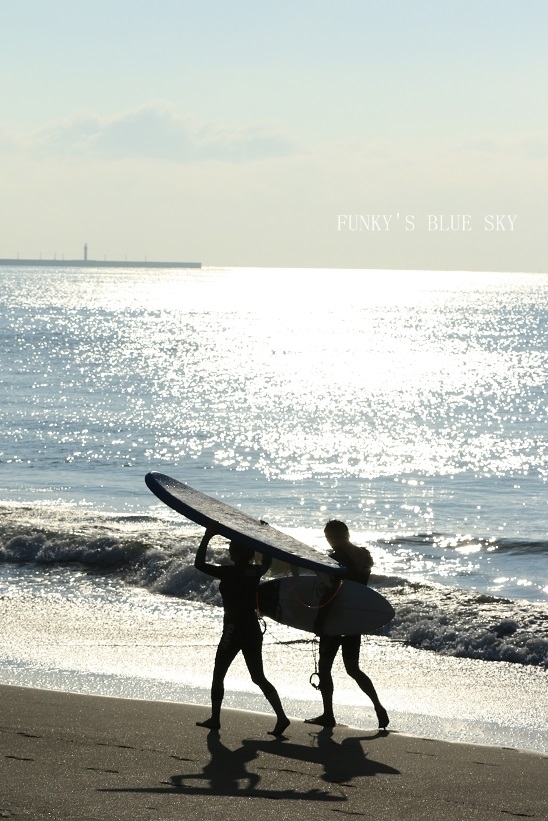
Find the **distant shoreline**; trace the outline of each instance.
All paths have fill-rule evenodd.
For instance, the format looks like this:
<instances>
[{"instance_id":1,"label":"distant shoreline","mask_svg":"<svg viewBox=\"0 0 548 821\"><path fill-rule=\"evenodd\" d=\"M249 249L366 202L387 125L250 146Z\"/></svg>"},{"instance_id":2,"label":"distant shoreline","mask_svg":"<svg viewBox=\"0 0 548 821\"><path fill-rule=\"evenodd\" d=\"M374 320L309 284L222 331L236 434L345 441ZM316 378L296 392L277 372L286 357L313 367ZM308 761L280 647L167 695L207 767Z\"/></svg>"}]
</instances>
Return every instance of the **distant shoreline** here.
<instances>
[{"instance_id":1,"label":"distant shoreline","mask_svg":"<svg viewBox=\"0 0 548 821\"><path fill-rule=\"evenodd\" d=\"M124 261L106 260L102 261L94 260L80 260L22 259L0 259L0 266L9 267L7 266L58 267L99 268L201 268L201 262L177 262L143 261Z\"/></svg>"}]
</instances>

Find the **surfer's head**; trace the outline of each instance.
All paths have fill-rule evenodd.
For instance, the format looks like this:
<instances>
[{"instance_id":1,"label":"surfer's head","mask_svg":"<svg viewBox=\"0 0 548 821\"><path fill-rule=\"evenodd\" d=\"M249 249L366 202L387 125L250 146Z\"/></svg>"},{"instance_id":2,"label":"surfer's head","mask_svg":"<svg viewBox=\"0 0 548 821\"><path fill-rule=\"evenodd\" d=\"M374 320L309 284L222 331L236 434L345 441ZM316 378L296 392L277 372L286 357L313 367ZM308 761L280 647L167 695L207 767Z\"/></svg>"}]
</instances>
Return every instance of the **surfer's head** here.
<instances>
[{"instance_id":1,"label":"surfer's head","mask_svg":"<svg viewBox=\"0 0 548 821\"><path fill-rule=\"evenodd\" d=\"M250 561L254 558L255 550L235 541L230 541L229 548L229 553L230 557L235 564L251 562Z\"/></svg>"},{"instance_id":2,"label":"surfer's head","mask_svg":"<svg viewBox=\"0 0 548 821\"><path fill-rule=\"evenodd\" d=\"M324 534L331 547L341 542L349 541L350 537L348 526L343 522L338 520L329 520L324 528Z\"/></svg>"}]
</instances>

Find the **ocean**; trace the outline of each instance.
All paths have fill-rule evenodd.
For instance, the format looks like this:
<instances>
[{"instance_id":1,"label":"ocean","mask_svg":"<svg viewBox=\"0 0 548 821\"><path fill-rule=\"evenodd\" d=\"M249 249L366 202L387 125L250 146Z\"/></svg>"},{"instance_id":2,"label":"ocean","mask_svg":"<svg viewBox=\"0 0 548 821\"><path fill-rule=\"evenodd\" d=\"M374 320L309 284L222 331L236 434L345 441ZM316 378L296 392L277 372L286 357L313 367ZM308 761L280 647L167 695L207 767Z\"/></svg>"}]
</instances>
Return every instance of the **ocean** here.
<instances>
[{"instance_id":1,"label":"ocean","mask_svg":"<svg viewBox=\"0 0 548 821\"><path fill-rule=\"evenodd\" d=\"M362 642L364 660L398 729L437 737L548 750L548 593L547 478L548 274L204 268L200 270L19 268L0 267L1 400L0 479L0 682L130 697L207 702L211 664L222 618L216 584L192 567L201 530L161 504L143 484L147 471L156 469L222 499L324 551L323 525L330 517L346 520L354 542L368 546L375 561L371 584L390 600L397 613L392 623ZM296 716L318 709L317 695L309 686L318 651L311 636L267 623L264 664ZM362 694L339 670L334 701L341 719L360 727L371 712ZM227 680L227 705L266 709L238 662ZM219 541L212 552L220 561L227 554Z\"/></svg>"}]
</instances>

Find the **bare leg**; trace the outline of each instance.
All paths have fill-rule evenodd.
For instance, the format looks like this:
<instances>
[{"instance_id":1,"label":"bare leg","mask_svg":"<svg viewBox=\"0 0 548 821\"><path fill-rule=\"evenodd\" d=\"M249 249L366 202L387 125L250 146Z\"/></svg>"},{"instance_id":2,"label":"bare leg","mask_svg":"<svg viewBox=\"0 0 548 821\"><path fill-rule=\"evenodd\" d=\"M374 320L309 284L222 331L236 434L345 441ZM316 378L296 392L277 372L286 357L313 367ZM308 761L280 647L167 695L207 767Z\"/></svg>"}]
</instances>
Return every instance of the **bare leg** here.
<instances>
[{"instance_id":1,"label":"bare leg","mask_svg":"<svg viewBox=\"0 0 548 821\"><path fill-rule=\"evenodd\" d=\"M334 688L331 670L342 639L342 637L332 636L323 636L320 638L319 653L319 664L318 668L319 678L319 686L322 697L323 705L323 713L317 717L305 720L306 723L316 724L326 727L334 727L336 724L333 708L333 696Z\"/></svg>"},{"instance_id":2,"label":"bare leg","mask_svg":"<svg viewBox=\"0 0 548 821\"><path fill-rule=\"evenodd\" d=\"M262 635L259 633L255 641L251 642L242 650L244 658L253 682L259 687L274 710L277 720L275 727L268 733L278 737L282 736L284 731L289 726L290 722L286 715L277 692L273 685L269 682L264 673L262 655Z\"/></svg>"},{"instance_id":3,"label":"bare leg","mask_svg":"<svg viewBox=\"0 0 548 821\"><path fill-rule=\"evenodd\" d=\"M234 630L233 625L227 624L224 628L223 633L217 649L214 668L211 692L211 717L203 722L196 722L196 726L201 726L210 729L220 730L220 715L224 693L224 680L227 672L238 651L237 645L231 641Z\"/></svg>"},{"instance_id":4,"label":"bare leg","mask_svg":"<svg viewBox=\"0 0 548 821\"><path fill-rule=\"evenodd\" d=\"M210 718L202 722L196 722L196 726L204 727L210 729L216 730L220 729L220 715L222 700L212 701L212 714Z\"/></svg>"},{"instance_id":5,"label":"bare leg","mask_svg":"<svg viewBox=\"0 0 548 821\"><path fill-rule=\"evenodd\" d=\"M389 717L384 707L380 701L372 681L359 667L359 657L361 636L348 636L342 638L342 655L346 671L350 677L354 679L362 691L369 697L373 704L376 712L379 728L384 729L389 725Z\"/></svg>"},{"instance_id":6,"label":"bare leg","mask_svg":"<svg viewBox=\"0 0 548 821\"><path fill-rule=\"evenodd\" d=\"M282 736L284 732L290 724L290 721L287 717L283 708L278 693L273 687L270 692L264 692L265 697L269 702L273 708L276 714L277 720L275 727L268 733L274 736L278 737Z\"/></svg>"}]
</instances>

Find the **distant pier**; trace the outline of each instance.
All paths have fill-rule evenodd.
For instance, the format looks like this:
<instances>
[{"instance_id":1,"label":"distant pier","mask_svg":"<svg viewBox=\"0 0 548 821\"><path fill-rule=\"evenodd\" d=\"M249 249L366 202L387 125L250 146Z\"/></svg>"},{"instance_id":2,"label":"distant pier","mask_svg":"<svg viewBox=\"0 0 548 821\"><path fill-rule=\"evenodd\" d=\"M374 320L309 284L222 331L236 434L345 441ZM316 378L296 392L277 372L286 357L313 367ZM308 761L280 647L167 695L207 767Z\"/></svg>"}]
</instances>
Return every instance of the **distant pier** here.
<instances>
[{"instance_id":1,"label":"distant pier","mask_svg":"<svg viewBox=\"0 0 548 821\"><path fill-rule=\"evenodd\" d=\"M92 268L167 268L171 269L184 268L201 268L201 262L178 262L144 261L127 261L105 260L103 261L88 259L67 260L63 259L18 259L0 259L0 266L39 267Z\"/></svg>"}]
</instances>

